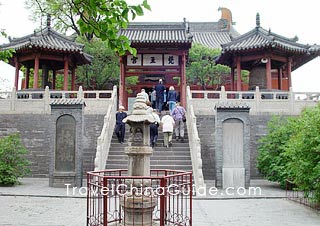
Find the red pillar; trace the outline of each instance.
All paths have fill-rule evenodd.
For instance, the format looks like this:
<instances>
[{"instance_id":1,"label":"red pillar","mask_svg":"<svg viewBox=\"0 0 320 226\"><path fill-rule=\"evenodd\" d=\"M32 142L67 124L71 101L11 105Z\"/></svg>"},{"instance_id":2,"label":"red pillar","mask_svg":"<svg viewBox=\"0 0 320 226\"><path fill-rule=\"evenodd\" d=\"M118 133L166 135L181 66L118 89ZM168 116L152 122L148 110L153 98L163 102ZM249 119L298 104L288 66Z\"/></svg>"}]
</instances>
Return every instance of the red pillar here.
<instances>
[{"instance_id":1,"label":"red pillar","mask_svg":"<svg viewBox=\"0 0 320 226\"><path fill-rule=\"evenodd\" d=\"M234 89L234 68L232 65L231 70L231 85L230 90L233 91Z\"/></svg>"},{"instance_id":2,"label":"red pillar","mask_svg":"<svg viewBox=\"0 0 320 226\"><path fill-rule=\"evenodd\" d=\"M271 68L271 59L269 58L267 58L266 69L266 75L267 89L272 89L272 83Z\"/></svg>"},{"instance_id":3,"label":"red pillar","mask_svg":"<svg viewBox=\"0 0 320 226\"><path fill-rule=\"evenodd\" d=\"M186 75L185 71L186 61L186 56L185 51L182 56L181 73L181 81L180 86L181 84L180 101L182 106L185 107L186 107Z\"/></svg>"},{"instance_id":4,"label":"red pillar","mask_svg":"<svg viewBox=\"0 0 320 226\"><path fill-rule=\"evenodd\" d=\"M278 89L281 90L282 90L282 79L283 81L282 72L282 68L278 68Z\"/></svg>"},{"instance_id":5,"label":"red pillar","mask_svg":"<svg viewBox=\"0 0 320 226\"><path fill-rule=\"evenodd\" d=\"M292 87L291 71L292 69L292 59L290 58L288 58L287 68L288 82L288 86L289 90L291 86Z\"/></svg>"},{"instance_id":6,"label":"red pillar","mask_svg":"<svg viewBox=\"0 0 320 226\"><path fill-rule=\"evenodd\" d=\"M237 87L236 91L241 91L241 64L240 57L238 57L237 60Z\"/></svg>"},{"instance_id":7,"label":"red pillar","mask_svg":"<svg viewBox=\"0 0 320 226\"><path fill-rule=\"evenodd\" d=\"M15 62L15 87L17 91L18 89L19 75L19 68L20 70L19 63L17 58L16 56L14 60Z\"/></svg>"},{"instance_id":8,"label":"red pillar","mask_svg":"<svg viewBox=\"0 0 320 226\"><path fill-rule=\"evenodd\" d=\"M75 68L72 68L72 72L71 83L71 90L74 91L75 89Z\"/></svg>"},{"instance_id":9,"label":"red pillar","mask_svg":"<svg viewBox=\"0 0 320 226\"><path fill-rule=\"evenodd\" d=\"M56 70L53 70L53 74L52 77L53 75L52 80L52 89L55 90L56 88Z\"/></svg>"},{"instance_id":10,"label":"red pillar","mask_svg":"<svg viewBox=\"0 0 320 226\"><path fill-rule=\"evenodd\" d=\"M37 54L35 58L34 71L34 75L33 88L36 89L38 88L38 82L39 66L39 55Z\"/></svg>"},{"instance_id":11,"label":"red pillar","mask_svg":"<svg viewBox=\"0 0 320 226\"><path fill-rule=\"evenodd\" d=\"M67 91L68 89L68 73L69 75L68 70L69 70L68 57L65 57L64 62L64 86L63 90Z\"/></svg>"},{"instance_id":12,"label":"red pillar","mask_svg":"<svg viewBox=\"0 0 320 226\"><path fill-rule=\"evenodd\" d=\"M26 71L25 86L26 89L29 89L29 85L30 75L30 68L28 67L27 66Z\"/></svg>"},{"instance_id":13,"label":"red pillar","mask_svg":"<svg viewBox=\"0 0 320 226\"><path fill-rule=\"evenodd\" d=\"M127 102L124 97L125 97L125 71L123 57L120 57L120 73L119 90L119 105L124 105L125 108L128 109Z\"/></svg>"}]
</instances>

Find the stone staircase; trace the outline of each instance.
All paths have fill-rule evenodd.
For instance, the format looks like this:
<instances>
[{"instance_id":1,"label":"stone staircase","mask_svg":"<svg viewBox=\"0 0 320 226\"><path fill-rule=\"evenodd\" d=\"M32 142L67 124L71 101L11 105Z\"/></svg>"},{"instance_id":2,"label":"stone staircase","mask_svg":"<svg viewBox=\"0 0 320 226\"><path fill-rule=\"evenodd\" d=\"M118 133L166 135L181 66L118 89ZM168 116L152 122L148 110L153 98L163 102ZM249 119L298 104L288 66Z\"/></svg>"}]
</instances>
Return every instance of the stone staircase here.
<instances>
[{"instance_id":1,"label":"stone staircase","mask_svg":"<svg viewBox=\"0 0 320 226\"><path fill-rule=\"evenodd\" d=\"M188 134L189 133L185 132L184 142L177 141L173 138L173 144L170 148L163 147L163 134L159 128L159 135L158 140L156 145L153 149L153 154L151 157L151 169L168 169L175 170L192 171L192 165L189 146ZM130 126L126 124L126 129L125 144L119 144L115 133L112 138L111 145L109 152L108 158L106 164L106 169L127 169L127 161L128 157L124 152L124 150L127 145L126 141L128 140L129 134L129 130Z\"/></svg>"}]
</instances>

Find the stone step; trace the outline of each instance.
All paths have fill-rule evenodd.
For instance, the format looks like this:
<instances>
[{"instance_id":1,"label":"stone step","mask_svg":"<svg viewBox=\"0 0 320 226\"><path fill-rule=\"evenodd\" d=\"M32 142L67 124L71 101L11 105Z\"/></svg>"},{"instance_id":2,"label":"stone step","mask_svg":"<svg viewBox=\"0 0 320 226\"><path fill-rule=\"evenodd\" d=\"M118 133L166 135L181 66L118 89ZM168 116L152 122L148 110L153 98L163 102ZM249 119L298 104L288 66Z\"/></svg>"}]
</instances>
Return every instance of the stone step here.
<instances>
[{"instance_id":1,"label":"stone step","mask_svg":"<svg viewBox=\"0 0 320 226\"><path fill-rule=\"evenodd\" d=\"M192 165L151 165L151 169L162 169L179 170L188 171L192 171ZM127 167L127 165L120 166L118 165L108 165L107 164L106 169L110 170L119 169L126 169Z\"/></svg>"},{"instance_id":2,"label":"stone step","mask_svg":"<svg viewBox=\"0 0 320 226\"><path fill-rule=\"evenodd\" d=\"M173 147L169 147L169 149L172 148L186 148L184 149L189 150L189 144L190 143L186 142L181 143L173 141L172 146ZM124 150L124 148L128 146L126 142L124 144L116 143L111 143L111 149L119 149L119 148L123 150ZM155 149L162 149L160 148L167 149L161 145L163 145L163 143L158 141L155 147Z\"/></svg>"},{"instance_id":3,"label":"stone step","mask_svg":"<svg viewBox=\"0 0 320 226\"><path fill-rule=\"evenodd\" d=\"M151 159L150 162L150 163L152 166L155 165L190 165L190 161L181 160L169 159L161 160L157 159L155 160ZM114 160L109 160L107 161L107 165L127 165L128 161L123 159L116 159Z\"/></svg>"},{"instance_id":4,"label":"stone step","mask_svg":"<svg viewBox=\"0 0 320 226\"><path fill-rule=\"evenodd\" d=\"M151 160L155 159L158 160L170 160L172 159L177 160L190 161L191 159L190 154L189 156L186 152L185 155L186 156L178 155L168 155L164 156L163 154L159 153L157 154L159 155L153 155L151 156ZM111 154L111 155L109 154L108 162L110 160L126 160L128 159L127 155Z\"/></svg>"}]
</instances>

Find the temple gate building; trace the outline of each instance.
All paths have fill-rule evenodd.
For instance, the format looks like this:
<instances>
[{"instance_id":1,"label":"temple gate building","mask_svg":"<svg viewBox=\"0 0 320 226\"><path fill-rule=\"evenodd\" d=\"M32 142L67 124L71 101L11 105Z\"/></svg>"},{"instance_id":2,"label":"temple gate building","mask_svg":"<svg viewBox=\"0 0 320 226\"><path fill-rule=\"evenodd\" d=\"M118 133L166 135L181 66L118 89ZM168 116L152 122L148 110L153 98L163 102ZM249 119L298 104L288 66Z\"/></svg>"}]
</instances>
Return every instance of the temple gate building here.
<instances>
[{"instance_id":1,"label":"temple gate building","mask_svg":"<svg viewBox=\"0 0 320 226\"><path fill-rule=\"evenodd\" d=\"M192 43L199 43L210 48L220 48L221 45L229 42L240 34L233 27L231 11L225 8L219 8L222 12L221 19L217 22L187 22L185 18L183 22L138 22L130 23L127 29L121 31L119 35L125 35L131 42L131 47L137 48L137 57L129 54L120 57L120 74L119 97L119 102L123 105L130 108L136 95L143 87L149 93L158 82L162 78L167 89L172 85L178 93L183 107L186 103L186 64L188 53ZM136 84L129 83L131 76L136 76Z\"/></svg>"}]
</instances>

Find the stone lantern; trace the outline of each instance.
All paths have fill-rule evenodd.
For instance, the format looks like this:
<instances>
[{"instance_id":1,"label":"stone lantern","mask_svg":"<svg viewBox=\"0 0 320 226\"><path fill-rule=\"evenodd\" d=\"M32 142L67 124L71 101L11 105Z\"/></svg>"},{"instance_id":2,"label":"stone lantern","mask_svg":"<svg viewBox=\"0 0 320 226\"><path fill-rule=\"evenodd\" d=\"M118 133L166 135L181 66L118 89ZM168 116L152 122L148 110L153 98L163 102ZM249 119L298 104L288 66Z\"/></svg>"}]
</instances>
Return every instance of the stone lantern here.
<instances>
[{"instance_id":1,"label":"stone lantern","mask_svg":"<svg viewBox=\"0 0 320 226\"><path fill-rule=\"evenodd\" d=\"M150 176L150 158L152 154L152 147L150 147L150 133L149 124L156 122L151 113L147 113L147 107L144 96L139 93L136 98L133 108L132 114L123 119L124 122L130 125L130 136L128 142L128 147L125 148L125 152L128 156L128 176ZM140 194L138 195L128 190L121 200L121 204L124 209L125 219L125 225L132 226L130 225L139 226L149 226L153 225L152 220L152 216L154 208L157 204L157 199L152 197L152 195L145 196ZM150 186L150 180L146 179L129 179L125 182L128 189L131 185L137 191L143 191L145 187Z\"/></svg>"}]
</instances>

